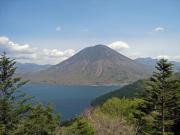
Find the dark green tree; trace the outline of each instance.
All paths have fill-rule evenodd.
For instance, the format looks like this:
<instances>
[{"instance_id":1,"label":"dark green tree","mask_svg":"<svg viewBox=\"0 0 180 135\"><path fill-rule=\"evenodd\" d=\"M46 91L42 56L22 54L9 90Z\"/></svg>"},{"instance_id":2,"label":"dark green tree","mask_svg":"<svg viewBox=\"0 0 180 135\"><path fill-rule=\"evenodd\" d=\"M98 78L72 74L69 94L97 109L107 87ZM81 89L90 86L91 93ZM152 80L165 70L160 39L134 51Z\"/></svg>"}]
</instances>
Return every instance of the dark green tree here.
<instances>
[{"instance_id":1,"label":"dark green tree","mask_svg":"<svg viewBox=\"0 0 180 135\"><path fill-rule=\"evenodd\" d=\"M61 128L60 129L58 134L61 135L95 135L95 130L86 118L82 117L76 117L78 118L74 119L73 120L63 124Z\"/></svg>"},{"instance_id":2,"label":"dark green tree","mask_svg":"<svg viewBox=\"0 0 180 135\"><path fill-rule=\"evenodd\" d=\"M25 135L23 134L30 135L54 135L56 133L56 129L58 125L59 121L59 119L58 115L54 114L52 105L50 104L46 107L43 105L39 103L40 104L35 105L31 110L29 114L18 124L18 127L14 133L16 135Z\"/></svg>"},{"instance_id":3,"label":"dark green tree","mask_svg":"<svg viewBox=\"0 0 180 135\"><path fill-rule=\"evenodd\" d=\"M173 78L173 75L172 64L168 62L168 61L164 59L160 59L156 67L157 71L153 73L153 75L147 83L146 89L143 95L143 98L144 102L139 106L139 110L140 111L136 112L136 117L138 118L141 129L141 133L144 134L163 135L170 134L174 134L173 127L175 123L175 114L176 116L178 111L176 105L178 104L177 100L178 96L178 85L177 81Z\"/></svg>"},{"instance_id":4,"label":"dark green tree","mask_svg":"<svg viewBox=\"0 0 180 135\"><path fill-rule=\"evenodd\" d=\"M15 65L16 63L14 59L11 59L6 56L6 53L3 53L0 58L0 135L23 135L25 134L30 135L34 134L41 135L49 135L54 134L54 132L58 125L59 121L58 116L53 112L53 108L49 105L46 107L41 104L36 104L33 100L33 105L30 99L32 98L25 95L27 94L22 93L19 89L22 85L26 84L27 81L22 81L20 77L15 77L15 73L16 69Z\"/></svg>"},{"instance_id":5,"label":"dark green tree","mask_svg":"<svg viewBox=\"0 0 180 135\"><path fill-rule=\"evenodd\" d=\"M94 135L95 133L94 129L92 127L88 122L88 121L82 118L83 119L79 118L77 121L77 129L76 129L78 133L78 135Z\"/></svg>"},{"instance_id":6,"label":"dark green tree","mask_svg":"<svg viewBox=\"0 0 180 135\"><path fill-rule=\"evenodd\" d=\"M27 82L25 81L21 81L21 78L17 77L14 77L15 72L16 70L15 63L14 59L11 59L7 57L5 52L1 55L0 60L0 126L1 128L0 133L4 135L8 135L12 134L12 131L17 127L15 127L17 122L18 123L22 116L22 114L26 113L29 109L31 105L30 104L26 104L26 102L28 99L29 98L25 98L25 94L18 91L18 87L19 88Z\"/></svg>"},{"instance_id":7,"label":"dark green tree","mask_svg":"<svg viewBox=\"0 0 180 135\"><path fill-rule=\"evenodd\" d=\"M176 73L175 79L174 79L172 88L176 89L174 92L173 90L171 94L173 95L172 98L171 102L169 104L169 112L171 117L170 117L173 121L174 119L174 121L173 125L172 130L174 134L175 135L180 135L180 76L177 74Z\"/></svg>"}]
</instances>

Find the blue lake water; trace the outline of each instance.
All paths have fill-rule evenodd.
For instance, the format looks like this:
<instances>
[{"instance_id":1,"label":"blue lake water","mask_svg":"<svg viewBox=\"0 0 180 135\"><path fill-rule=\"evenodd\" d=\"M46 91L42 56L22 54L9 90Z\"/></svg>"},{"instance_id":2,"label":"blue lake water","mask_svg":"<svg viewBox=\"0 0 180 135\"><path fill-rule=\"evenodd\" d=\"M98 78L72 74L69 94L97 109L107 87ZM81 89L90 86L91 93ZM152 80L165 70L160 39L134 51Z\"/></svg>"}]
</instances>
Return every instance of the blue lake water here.
<instances>
[{"instance_id":1,"label":"blue lake water","mask_svg":"<svg viewBox=\"0 0 180 135\"><path fill-rule=\"evenodd\" d=\"M80 114L81 113L90 106L90 102L95 98L99 96L109 92L117 89L121 87L119 86L66 86L56 85L38 84L29 84L22 87L22 90L28 94L28 95L35 96L35 100L38 101L45 103L49 102L53 103L54 107L56 112L60 113L61 117L62 120L66 120L74 117Z\"/></svg>"}]
</instances>

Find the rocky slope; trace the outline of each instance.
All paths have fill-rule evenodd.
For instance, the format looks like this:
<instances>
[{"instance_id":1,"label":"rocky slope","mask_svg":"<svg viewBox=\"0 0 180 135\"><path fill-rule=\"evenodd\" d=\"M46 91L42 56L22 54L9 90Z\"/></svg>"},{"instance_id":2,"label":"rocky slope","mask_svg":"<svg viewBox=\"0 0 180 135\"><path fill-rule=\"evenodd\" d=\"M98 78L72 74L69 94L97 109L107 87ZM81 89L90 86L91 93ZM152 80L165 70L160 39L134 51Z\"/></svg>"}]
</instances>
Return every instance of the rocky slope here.
<instances>
[{"instance_id":1,"label":"rocky slope","mask_svg":"<svg viewBox=\"0 0 180 135\"><path fill-rule=\"evenodd\" d=\"M108 47L104 45L95 45L97 46L88 47L82 50L73 56L66 60L45 70L39 72L33 75L29 76L29 79L33 82L40 82L51 83L67 85L106 85L119 84L132 82L146 77L151 73L151 71L148 67L142 64L136 62Z\"/></svg>"}]
</instances>

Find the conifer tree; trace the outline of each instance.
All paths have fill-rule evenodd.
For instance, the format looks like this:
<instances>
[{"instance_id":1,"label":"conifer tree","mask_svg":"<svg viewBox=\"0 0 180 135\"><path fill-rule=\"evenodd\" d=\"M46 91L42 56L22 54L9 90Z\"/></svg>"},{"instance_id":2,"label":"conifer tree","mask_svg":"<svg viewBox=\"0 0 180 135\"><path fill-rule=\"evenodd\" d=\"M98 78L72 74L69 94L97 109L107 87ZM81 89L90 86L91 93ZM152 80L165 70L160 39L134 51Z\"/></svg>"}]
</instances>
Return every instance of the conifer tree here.
<instances>
[{"instance_id":1,"label":"conifer tree","mask_svg":"<svg viewBox=\"0 0 180 135\"><path fill-rule=\"evenodd\" d=\"M140 126L142 130L142 134L164 135L169 134L173 134L174 132L172 128L175 123L175 110L178 112L176 105L178 96L177 94L179 89L178 88L177 81L173 79L173 75L172 64L168 62L168 61L164 59L160 59L156 67L157 71L153 73L153 75L147 83L147 86L144 94L143 97L144 102L139 106L139 113L136 114L136 116L139 120Z\"/></svg>"},{"instance_id":2,"label":"conifer tree","mask_svg":"<svg viewBox=\"0 0 180 135\"><path fill-rule=\"evenodd\" d=\"M0 126L1 128L0 133L4 135L9 135L15 127L16 124L22 116L22 114L28 111L31 105L30 104L26 104L26 101L29 99L24 97L26 96L24 94L19 92L18 89L19 88L27 82L25 81L21 81L21 78L17 77L14 77L15 71L16 70L15 63L14 59L11 59L7 57L5 51L0 58Z\"/></svg>"},{"instance_id":3,"label":"conifer tree","mask_svg":"<svg viewBox=\"0 0 180 135\"><path fill-rule=\"evenodd\" d=\"M54 113L53 110L52 106L53 105L49 104L46 106L45 106L40 103L34 106L33 107L27 116L23 119L22 119L18 125L18 127L14 133L14 135L48 135L55 135L56 133L56 129L58 125L59 121L59 116Z\"/></svg>"},{"instance_id":4,"label":"conifer tree","mask_svg":"<svg viewBox=\"0 0 180 135\"><path fill-rule=\"evenodd\" d=\"M173 121L172 132L173 130L174 135L180 135L180 73L179 75L177 74L176 73L175 79L172 84L173 84L172 88L176 89L173 91L172 91L171 95L173 95L171 100L169 104L169 115L170 117Z\"/></svg>"},{"instance_id":5,"label":"conifer tree","mask_svg":"<svg viewBox=\"0 0 180 135\"><path fill-rule=\"evenodd\" d=\"M39 135L51 135L55 134L55 129L57 128L59 121L59 117L53 111L53 110L52 106L48 105L47 107L42 105L43 104L36 104L35 102L31 103L31 97L25 96L27 95L18 90L22 85L26 84L27 81L22 81L20 77L15 77L15 73L16 69L15 65L16 63L14 59L11 59L6 56L6 53L3 53L0 58L0 135L25 135L23 134L30 135L34 134Z\"/></svg>"}]
</instances>

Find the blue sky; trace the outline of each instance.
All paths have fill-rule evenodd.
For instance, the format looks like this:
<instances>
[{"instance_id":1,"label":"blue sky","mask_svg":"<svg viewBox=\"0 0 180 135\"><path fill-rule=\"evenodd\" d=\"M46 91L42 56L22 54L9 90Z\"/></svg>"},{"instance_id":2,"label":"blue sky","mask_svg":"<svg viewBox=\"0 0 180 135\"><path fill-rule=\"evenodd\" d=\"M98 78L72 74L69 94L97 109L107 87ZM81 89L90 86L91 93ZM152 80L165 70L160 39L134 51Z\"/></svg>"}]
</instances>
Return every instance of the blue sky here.
<instances>
[{"instance_id":1,"label":"blue sky","mask_svg":"<svg viewBox=\"0 0 180 135\"><path fill-rule=\"evenodd\" d=\"M27 62L32 61L41 64L49 63L45 61L51 60L54 61L50 64L55 64L62 60L67 58L83 48L97 44L105 44L110 46L114 49L127 56L132 58L141 57L159 57L163 56L173 60L180 61L180 0L0 0L0 49L8 49L9 52L23 62ZM44 52L44 54L36 54L40 52Z\"/></svg>"}]
</instances>

